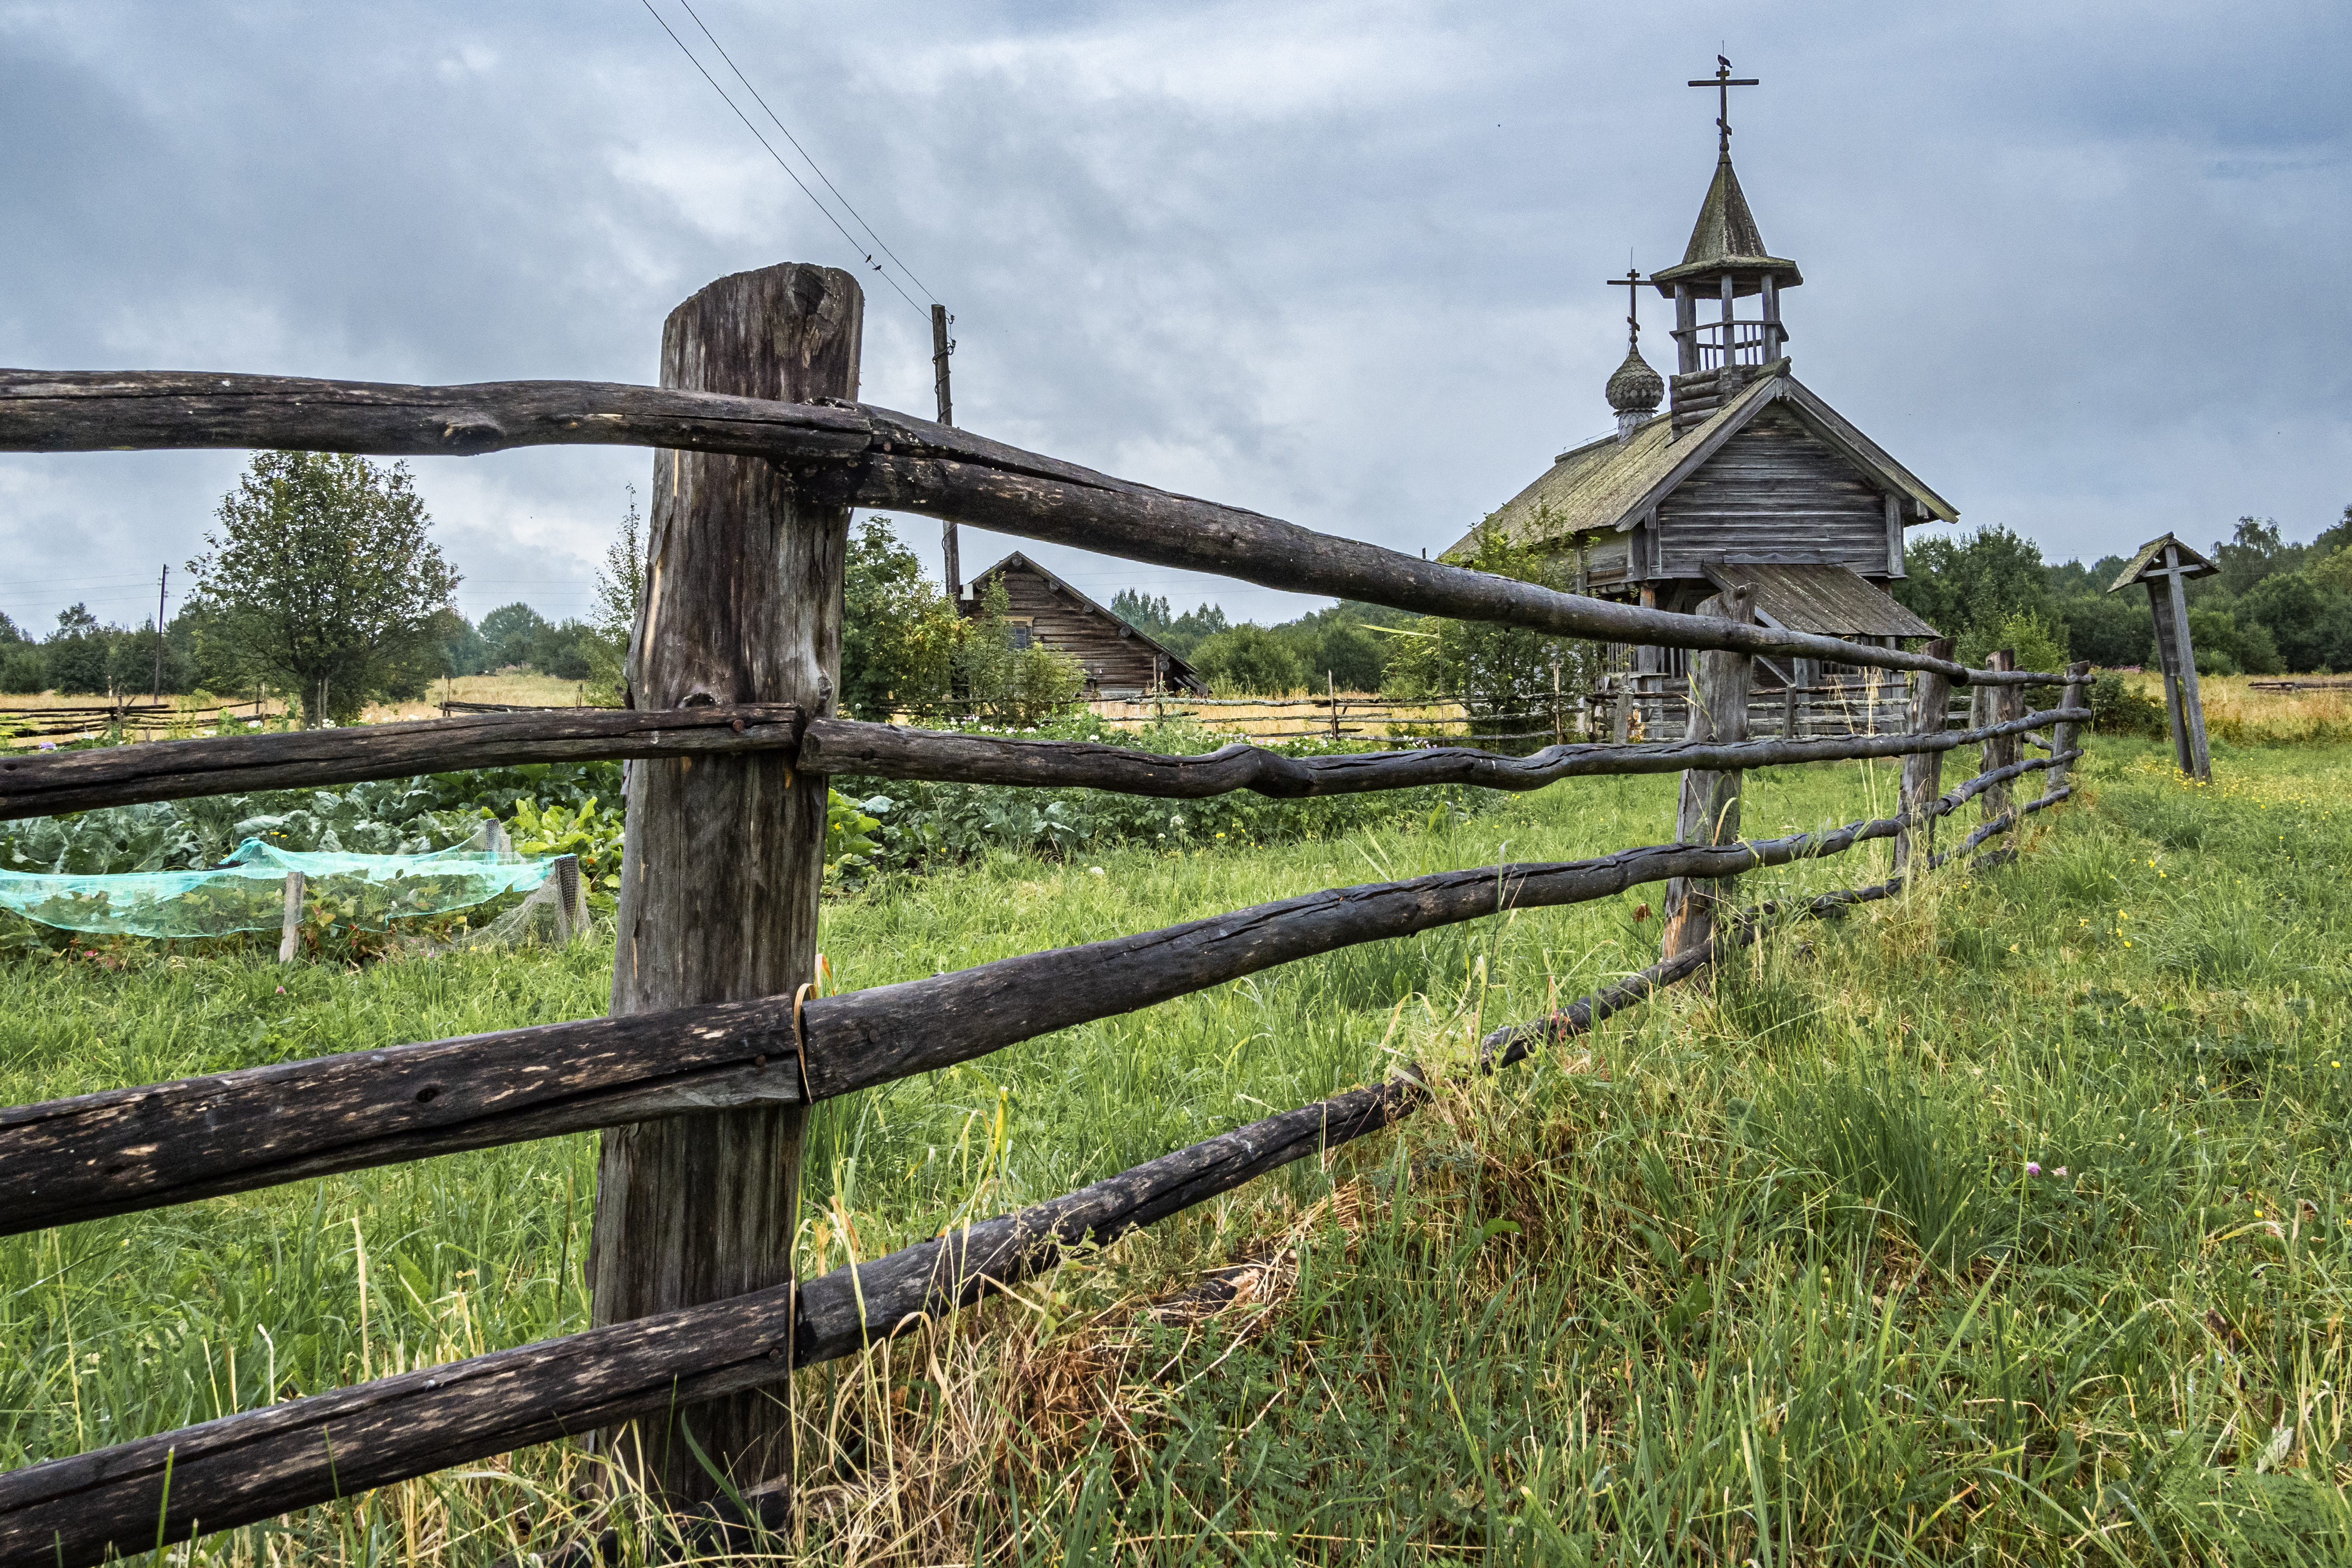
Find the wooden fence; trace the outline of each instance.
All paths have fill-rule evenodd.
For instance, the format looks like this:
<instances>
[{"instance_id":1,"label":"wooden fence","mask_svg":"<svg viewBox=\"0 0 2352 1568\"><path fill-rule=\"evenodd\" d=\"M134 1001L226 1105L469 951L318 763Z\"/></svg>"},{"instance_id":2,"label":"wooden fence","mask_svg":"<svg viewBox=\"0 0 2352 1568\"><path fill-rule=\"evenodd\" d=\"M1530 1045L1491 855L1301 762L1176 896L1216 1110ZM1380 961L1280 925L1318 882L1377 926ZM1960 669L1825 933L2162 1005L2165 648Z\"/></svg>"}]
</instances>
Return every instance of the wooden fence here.
<instances>
[{"instance_id":1,"label":"wooden fence","mask_svg":"<svg viewBox=\"0 0 2352 1568\"><path fill-rule=\"evenodd\" d=\"M538 1443L590 1432L675 1503L709 1504L722 1489L674 1436L682 1425L742 1490L790 1501L788 1407L759 1392L790 1373L939 1318L1095 1244L1395 1122L1426 1099L1417 1073L1349 1091L1204 1141L1071 1194L804 1282L792 1278L801 1120L809 1105L1317 954L1522 908L1570 905L1666 882L1666 944L1658 965L1556 1013L1487 1037L1482 1065L1497 1069L1702 969L1764 924L1881 898L2068 795L2087 668L2060 674L1961 668L1946 644L1905 652L1759 626L1740 589L1686 616L1580 597L1414 558L1104 476L854 401L860 296L847 273L791 265L721 279L669 319L661 389L549 382L430 389L214 374L0 373L0 450L268 446L384 454L476 453L530 444L627 443L657 448L652 564L628 668L634 709L478 713L343 730L209 738L0 759L0 817L560 758L640 758L631 776L612 1016L261 1067L0 1110L0 1231L23 1232L444 1153L604 1128L589 1331L274 1405L0 1475L0 1564L96 1563ZM1451 746L1296 759L1243 744L1202 756L1158 756L1103 743L934 732L833 718L847 507L888 507L1265 584L1580 637L1695 649L1685 740L1554 745L1521 758ZM1573 862L1507 864L1321 891L1137 934L839 995L813 994L825 780L835 773L1200 797L1244 789L1286 798L1440 784L1526 791L1581 775L1671 772L1683 778L1673 840ZM1913 673L1905 733L1752 737L1748 686L1753 656L1776 653ZM1766 841L1738 836L1740 769L1898 755L1906 760L1896 815ZM1736 907L1737 876L1892 838L1895 879L1790 906ZM1934 852L1936 823L1974 800L1984 819L1959 845ZM1979 771L1943 792L1943 753L1980 747ZM1984 692L1980 722L1951 728L1953 687ZM2057 707L2025 710L2033 684L2064 687ZM2020 739L2041 730L2051 754L2021 761ZM2010 788L2041 771L2048 787L2019 805Z\"/></svg>"}]
</instances>

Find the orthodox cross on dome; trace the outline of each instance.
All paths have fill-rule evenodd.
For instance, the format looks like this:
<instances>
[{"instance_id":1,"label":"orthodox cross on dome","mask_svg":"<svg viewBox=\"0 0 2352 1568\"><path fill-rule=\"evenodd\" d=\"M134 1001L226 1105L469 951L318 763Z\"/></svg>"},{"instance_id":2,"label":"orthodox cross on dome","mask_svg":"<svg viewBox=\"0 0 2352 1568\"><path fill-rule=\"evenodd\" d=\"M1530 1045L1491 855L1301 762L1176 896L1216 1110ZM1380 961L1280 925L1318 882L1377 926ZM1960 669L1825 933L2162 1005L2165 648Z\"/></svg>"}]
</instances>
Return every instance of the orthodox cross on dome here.
<instances>
[{"instance_id":1,"label":"orthodox cross on dome","mask_svg":"<svg viewBox=\"0 0 2352 1568\"><path fill-rule=\"evenodd\" d=\"M1717 123L1719 131L1719 151L1727 155L1731 130L1728 123L1728 88L1735 86L1760 85L1760 79L1738 79L1733 77L1727 58L1718 53L1718 70L1712 78L1690 80L1685 85L1695 88L1714 88L1718 90L1719 105Z\"/></svg>"},{"instance_id":2,"label":"orthodox cross on dome","mask_svg":"<svg viewBox=\"0 0 2352 1568\"><path fill-rule=\"evenodd\" d=\"M1629 313L1627 319L1629 329L1629 342L1637 346L1640 328L1638 321L1638 308L1639 289L1644 280L1637 268L1630 268L1624 278L1603 280L1610 286L1628 287Z\"/></svg>"},{"instance_id":3,"label":"orthodox cross on dome","mask_svg":"<svg viewBox=\"0 0 2352 1568\"><path fill-rule=\"evenodd\" d=\"M1662 377L1643 361L1639 351L1638 289L1645 281L1637 268L1629 268L1627 277L1605 280L1611 285L1629 288L1629 345L1626 356L1606 384L1605 395L1618 416L1618 439L1621 443L1632 437L1654 413L1666 390Z\"/></svg>"}]
</instances>

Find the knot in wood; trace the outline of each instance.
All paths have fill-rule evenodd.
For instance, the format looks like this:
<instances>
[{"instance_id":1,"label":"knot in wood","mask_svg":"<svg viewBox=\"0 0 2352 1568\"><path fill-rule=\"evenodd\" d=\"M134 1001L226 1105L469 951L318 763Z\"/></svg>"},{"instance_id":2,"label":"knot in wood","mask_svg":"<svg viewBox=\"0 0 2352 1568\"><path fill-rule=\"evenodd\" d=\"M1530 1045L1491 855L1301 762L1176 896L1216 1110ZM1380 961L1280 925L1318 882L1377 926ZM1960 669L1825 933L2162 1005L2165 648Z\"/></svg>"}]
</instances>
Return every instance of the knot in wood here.
<instances>
[{"instance_id":1,"label":"knot in wood","mask_svg":"<svg viewBox=\"0 0 2352 1568\"><path fill-rule=\"evenodd\" d=\"M442 446L458 448L484 446L502 441L506 433L497 421L486 414L468 413L452 416L445 424L441 437Z\"/></svg>"}]
</instances>

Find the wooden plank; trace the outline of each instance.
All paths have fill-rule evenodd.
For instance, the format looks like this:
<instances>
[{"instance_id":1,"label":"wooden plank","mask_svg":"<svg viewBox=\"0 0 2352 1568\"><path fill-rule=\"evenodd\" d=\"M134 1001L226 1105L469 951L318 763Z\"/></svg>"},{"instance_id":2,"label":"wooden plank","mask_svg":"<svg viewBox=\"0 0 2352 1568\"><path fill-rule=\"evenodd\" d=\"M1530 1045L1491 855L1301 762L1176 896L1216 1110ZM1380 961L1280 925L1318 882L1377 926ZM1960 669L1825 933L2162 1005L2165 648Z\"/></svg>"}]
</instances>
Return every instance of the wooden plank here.
<instances>
[{"instance_id":1,"label":"wooden plank","mask_svg":"<svg viewBox=\"0 0 2352 1568\"><path fill-rule=\"evenodd\" d=\"M545 444L636 445L767 458L795 470L807 502L901 510L1154 563L1212 572L1265 585L1604 641L1792 653L1892 668L1927 668L1919 656L1903 650L1855 648L1836 639L1714 623L1500 578L1307 530L1261 514L1154 489L893 411L597 384L521 382L437 388L185 373L67 373L0 370L0 450L46 451L269 447L373 454L463 455Z\"/></svg>"},{"instance_id":2,"label":"wooden plank","mask_svg":"<svg viewBox=\"0 0 2352 1568\"><path fill-rule=\"evenodd\" d=\"M772 752L643 761L630 773L612 1007L616 1017L691 1005L791 994L814 974L827 784ZM756 457L665 451L656 456L646 590L625 667L631 702L659 710L722 703L781 703L828 716L837 686L848 510L810 498L791 470ZM791 1283L804 1104L779 1101L614 1127L603 1141L590 1266L593 1322L604 1326ZM719 279L680 305L665 322L661 369L665 384L792 404L856 395L863 297L855 278L839 269L789 263ZM678 1406L612 1438L625 1471L673 1503L706 1502L724 1490L680 1434L690 1426L712 1464L739 1489L792 1479L789 1407L754 1390Z\"/></svg>"},{"instance_id":3,"label":"wooden plank","mask_svg":"<svg viewBox=\"0 0 2352 1568\"><path fill-rule=\"evenodd\" d=\"M1693 657L1685 742L1735 744L1748 740L1748 710L1753 678L1753 659L1735 653L1706 651ZM1683 844L1718 845L1736 843L1739 837L1741 771L1693 769L1681 774L1675 838ZM1716 910L1731 894L1729 879L1677 879L1669 882L1665 896L1662 961L1673 961L1709 945L1714 933ZM1700 616L1739 622L1753 618L1752 587L1742 583L1724 589L1700 605Z\"/></svg>"},{"instance_id":4,"label":"wooden plank","mask_svg":"<svg viewBox=\"0 0 2352 1568\"><path fill-rule=\"evenodd\" d=\"M86 751L0 756L0 819L31 817L130 803L283 788L299 788L531 763L784 750L796 744L801 710L790 704L727 704L655 711L575 709L495 713L334 729L151 742Z\"/></svg>"},{"instance_id":5,"label":"wooden plank","mask_svg":"<svg viewBox=\"0 0 2352 1568\"><path fill-rule=\"evenodd\" d=\"M1901 775L1901 807L1915 826L1895 840L1893 858L1895 872L1904 874L1915 855L1924 859L1933 854L1935 816L1927 808L1940 791L1941 751L1924 751L1907 755ZM1948 731L1951 683L1934 670L1916 673L1910 712L1910 730L1916 735L1941 735ZM1928 651L1948 659L1953 639L1937 638L1926 645Z\"/></svg>"},{"instance_id":6,"label":"wooden plank","mask_svg":"<svg viewBox=\"0 0 2352 1568\"><path fill-rule=\"evenodd\" d=\"M2186 721L2183 731L2185 757L2184 771L2201 782L2211 782L2210 763L2184 584L2179 546L2168 541L2165 549L2168 593L2178 643L2181 710Z\"/></svg>"},{"instance_id":7,"label":"wooden plank","mask_svg":"<svg viewBox=\"0 0 2352 1568\"><path fill-rule=\"evenodd\" d=\"M886 985L811 1002L805 1011L811 1095L817 1100L974 1058L1017 1041L1148 1005L1305 957L1521 908L1556 907L1601 898L1673 877L1717 878L1845 850L1856 843L1894 835L1901 824L1890 817L1780 838L1717 847L1657 845L1580 861L1504 865L1387 883L1319 891L1129 936L1006 959L958 973Z\"/></svg>"},{"instance_id":8,"label":"wooden plank","mask_svg":"<svg viewBox=\"0 0 2352 1568\"><path fill-rule=\"evenodd\" d=\"M1996 774L2018 759L2020 746L2015 735L1999 729L2012 716L2008 710L2009 689L1982 688L1978 694L1978 711L1981 717L1981 727L1991 729L1981 748L1980 773ZM2007 785L1997 783L1986 793L1982 805L1983 815L1989 818L2006 813L2011 803ZM2014 651L2001 648L1988 655L1988 668L2002 672L2014 667Z\"/></svg>"},{"instance_id":9,"label":"wooden plank","mask_svg":"<svg viewBox=\"0 0 2352 1568\"><path fill-rule=\"evenodd\" d=\"M306 879L301 870L287 872L284 881L281 940L278 953L278 962L284 963L293 962L299 952L299 930L304 904Z\"/></svg>"},{"instance_id":10,"label":"wooden plank","mask_svg":"<svg viewBox=\"0 0 2352 1568\"><path fill-rule=\"evenodd\" d=\"M2146 580L2150 600L2156 642L2162 677L2168 732L2177 769L2194 777L2194 762L2189 742L2184 683L2179 671L2183 668L2181 625L2176 618L2171 597L2164 581L2153 576Z\"/></svg>"},{"instance_id":11,"label":"wooden plank","mask_svg":"<svg viewBox=\"0 0 2352 1568\"><path fill-rule=\"evenodd\" d=\"M789 995L609 1018L588 1019L345 1053L0 1110L0 1234L15 1234L380 1165L713 1109L796 1103L800 1100Z\"/></svg>"},{"instance_id":12,"label":"wooden plank","mask_svg":"<svg viewBox=\"0 0 2352 1568\"><path fill-rule=\"evenodd\" d=\"M1241 743L1202 755L1171 756L1096 743L926 731L836 720L813 720L805 726L798 764L811 773L1045 787L1089 787L1163 798L1203 798L1244 789L1276 798L1301 798L1440 784L1526 792L1573 777L1680 772L1696 767L1739 768L1892 756L1979 743L1993 731L1955 731L1935 735L1887 734L1760 739L1737 742L1568 742L1517 758L1454 746L1294 758ZM2020 728L2048 723L2058 710L2022 716Z\"/></svg>"},{"instance_id":13,"label":"wooden plank","mask_svg":"<svg viewBox=\"0 0 2352 1568\"><path fill-rule=\"evenodd\" d=\"M2054 792L2067 784L2067 771L2064 763L2054 761L2076 750L2079 741L2080 721L2069 718L2055 721L2052 726L2051 743L2053 763L2047 787ZM2087 660L2068 666L2069 684L2063 689L2061 708L2071 710L2087 710L2089 702L2088 691L2091 665Z\"/></svg>"}]
</instances>

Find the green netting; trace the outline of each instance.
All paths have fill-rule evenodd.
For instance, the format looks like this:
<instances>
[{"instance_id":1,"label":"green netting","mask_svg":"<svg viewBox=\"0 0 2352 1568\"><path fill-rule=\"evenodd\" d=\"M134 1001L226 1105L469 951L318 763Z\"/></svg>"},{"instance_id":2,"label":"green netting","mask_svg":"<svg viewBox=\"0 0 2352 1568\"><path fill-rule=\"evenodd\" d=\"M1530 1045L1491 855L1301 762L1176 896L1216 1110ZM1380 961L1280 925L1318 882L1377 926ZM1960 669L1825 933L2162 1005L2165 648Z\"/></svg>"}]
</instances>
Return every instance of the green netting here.
<instances>
[{"instance_id":1,"label":"green netting","mask_svg":"<svg viewBox=\"0 0 2352 1568\"><path fill-rule=\"evenodd\" d=\"M209 869L81 876L0 871L0 906L43 925L87 932L152 937L205 937L281 929L287 873L303 873L306 904L325 904L335 924L370 931L385 931L393 921L470 908L512 890L536 889L552 874L556 860L464 846L431 853L394 855L288 851L248 837L226 861Z\"/></svg>"}]
</instances>

